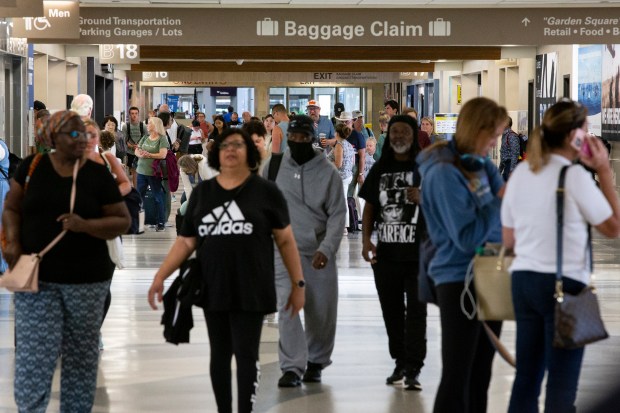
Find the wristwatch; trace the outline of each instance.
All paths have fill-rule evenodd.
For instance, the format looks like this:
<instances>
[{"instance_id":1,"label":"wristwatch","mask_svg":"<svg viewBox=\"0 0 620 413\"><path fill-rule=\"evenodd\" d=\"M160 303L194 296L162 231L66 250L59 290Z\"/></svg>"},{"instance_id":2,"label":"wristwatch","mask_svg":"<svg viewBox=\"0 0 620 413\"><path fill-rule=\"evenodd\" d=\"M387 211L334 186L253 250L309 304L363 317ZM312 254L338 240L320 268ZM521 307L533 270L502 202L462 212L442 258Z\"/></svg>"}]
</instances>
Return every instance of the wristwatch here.
<instances>
[{"instance_id":1,"label":"wristwatch","mask_svg":"<svg viewBox=\"0 0 620 413\"><path fill-rule=\"evenodd\" d=\"M301 279L296 282L292 283L297 287L300 288L304 288L306 284L305 280Z\"/></svg>"}]
</instances>

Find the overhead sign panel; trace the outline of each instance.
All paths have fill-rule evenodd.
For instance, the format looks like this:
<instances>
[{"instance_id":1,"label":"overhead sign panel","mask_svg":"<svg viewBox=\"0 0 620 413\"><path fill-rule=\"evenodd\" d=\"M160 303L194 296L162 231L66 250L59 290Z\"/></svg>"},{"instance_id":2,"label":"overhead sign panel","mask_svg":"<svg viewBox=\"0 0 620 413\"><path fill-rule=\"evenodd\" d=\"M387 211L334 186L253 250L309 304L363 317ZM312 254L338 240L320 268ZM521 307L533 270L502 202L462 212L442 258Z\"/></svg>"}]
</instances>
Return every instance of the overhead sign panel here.
<instances>
[{"instance_id":1,"label":"overhead sign panel","mask_svg":"<svg viewBox=\"0 0 620 413\"><path fill-rule=\"evenodd\" d=\"M81 8L80 27L80 38L72 43L105 44L179 45L270 46L275 43L285 46L372 46L435 45L439 46L496 45L591 44L620 43L620 8L607 8L451 9L319 9L296 9L294 14L288 9L242 9L197 8L190 13L185 9L155 8L89 8ZM472 21L476 24L482 30L472 30ZM45 42L53 43L56 39L49 37ZM235 36L229 35L234 26ZM210 25L203 24L208 19Z\"/></svg>"},{"instance_id":2,"label":"overhead sign panel","mask_svg":"<svg viewBox=\"0 0 620 413\"><path fill-rule=\"evenodd\" d=\"M99 47L99 59L101 64L136 64L140 62L139 47L137 44L101 44Z\"/></svg>"},{"instance_id":3,"label":"overhead sign panel","mask_svg":"<svg viewBox=\"0 0 620 413\"><path fill-rule=\"evenodd\" d=\"M29 17L17 18L13 19L14 29L14 36L32 39L80 39L79 20L79 3L70 1L45 1L43 13L41 16L32 15Z\"/></svg>"},{"instance_id":4,"label":"overhead sign panel","mask_svg":"<svg viewBox=\"0 0 620 413\"><path fill-rule=\"evenodd\" d=\"M0 0L0 16L4 17L8 17L39 16L43 16L43 0Z\"/></svg>"}]
</instances>

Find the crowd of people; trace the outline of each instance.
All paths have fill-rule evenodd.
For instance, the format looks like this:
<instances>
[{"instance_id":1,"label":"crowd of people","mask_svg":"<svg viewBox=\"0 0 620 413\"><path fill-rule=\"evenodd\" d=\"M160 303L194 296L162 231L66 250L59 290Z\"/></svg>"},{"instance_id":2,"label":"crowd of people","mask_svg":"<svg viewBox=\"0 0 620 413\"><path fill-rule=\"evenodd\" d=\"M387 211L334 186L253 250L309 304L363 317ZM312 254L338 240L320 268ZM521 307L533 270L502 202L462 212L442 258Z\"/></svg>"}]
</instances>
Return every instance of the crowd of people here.
<instances>
[{"instance_id":1,"label":"crowd of people","mask_svg":"<svg viewBox=\"0 0 620 413\"><path fill-rule=\"evenodd\" d=\"M2 257L11 269L21 254L38 253L61 232L64 236L41 261L39 293L15 293L16 346L15 399L21 412L45 411L50 398L52 378L58 357L62 356L61 411L89 411L92 407L96 386L99 332L111 299L109 290L114 268L105 242L127 232L131 219L123 199L135 188L144 198L149 187L155 201L156 231L165 231L170 212L173 173L157 165L178 167L183 188L176 239L148 290L148 302L154 310L163 299L164 283L193 253L198 259L203 291L197 304L203 308L211 347L210 373L219 413L232 412L231 361L234 355L237 367L238 413L252 412L260 378L259 347L264 316L278 311L280 388L323 382L323 372L332 362L337 324L338 290L337 250L350 222L350 198L362 214L362 257L371 264L392 360L385 382L418 392L423 389L419 379L426 357L426 302L420 302L418 280L421 242L430 239L436 250L428 269L440 311L442 372L433 412L487 412L487 394L495 350L480 321L465 316L460 299L467 270L478 248L488 242L502 243L517 253L512 270L512 290L517 326L517 365L509 412L537 412L542 380L547 373L545 412L573 412L584 348L568 350L552 347L555 278L554 199L559 169L578 160L597 174L599 186L579 164L567 172L564 290L576 294L589 283L588 224L609 238L620 235L620 208L605 146L587 135L587 110L576 102L563 100L550 107L529 140L527 160L508 166L511 176L509 185L488 155L510 124L506 109L486 97L469 100L461 109L454 138L448 141L435 133L431 117L418 120L416 111L389 99L379 117L380 137L364 125L364 113L335 104L333 119L321 115L318 101L308 101L307 114L291 116L284 105L277 103L263 120L244 112L240 120L233 108L209 121L198 111L189 128L177 123L165 104L143 123L138 107L129 108L129 121L121 125L110 115L98 126L91 118L93 102L87 95L77 95L70 111L37 113L37 153L23 160L9 186L2 182L1 195L8 191L2 216ZM487 323L500 336L501 321ZM68 200L75 185L75 207ZM519 194L532 192L526 203Z\"/></svg>"}]
</instances>

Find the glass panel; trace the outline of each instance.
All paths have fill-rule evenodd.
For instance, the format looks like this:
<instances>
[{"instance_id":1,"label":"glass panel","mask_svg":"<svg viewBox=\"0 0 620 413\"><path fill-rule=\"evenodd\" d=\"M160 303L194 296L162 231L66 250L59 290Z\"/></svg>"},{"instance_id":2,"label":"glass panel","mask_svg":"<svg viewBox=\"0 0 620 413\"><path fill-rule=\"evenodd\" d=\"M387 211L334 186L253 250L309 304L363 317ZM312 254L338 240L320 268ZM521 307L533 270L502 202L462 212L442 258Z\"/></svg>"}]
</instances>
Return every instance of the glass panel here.
<instances>
[{"instance_id":1,"label":"glass panel","mask_svg":"<svg viewBox=\"0 0 620 413\"><path fill-rule=\"evenodd\" d=\"M321 109L320 115L322 116L331 117L333 112L333 104L335 103L336 93L336 88L315 88L315 99L319 102Z\"/></svg>"},{"instance_id":2,"label":"glass panel","mask_svg":"<svg viewBox=\"0 0 620 413\"><path fill-rule=\"evenodd\" d=\"M243 112L246 111L250 112L250 114L254 115L254 88L237 88L237 106L236 110L240 119Z\"/></svg>"},{"instance_id":3,"label":"glass panel","mask_svg":"<svg viewBox=\"0 0 620 413\"><path fill-rule=\"evenodd\" d=\"M289 112L294 112L298 114L306 114L306 107L309 100L311 100L312 92L311 88L289 88Z\"/></svg>"},{"instance_id":4,"label":"glass panel","mask_svg":"<svg viewBox=\"0 0 620 413\"><path fill-rule=\"evenodd\" d=\"M274 105L279 104L284 104L286 107L287 88L283 87L284 88L269 88L269 104L270 112Z\"/></svg>"},{"instance_id":5,"label":"glass panel","mask_svg":"<svg viewBox=\"0 0 620 413\"><path fill-rule=\"evenodd\" d=\"M227 113L227 109L230 104L231 106L231 98L229 97L221 97L219 96L215 98L216 108L216 112L218 115L222 115L226 113Z\"/></svg>"},{"instance_id":6,"label":"glass panel","mask_svg":"<svg viewBox=\"0 0 620 413\"><path fill-rule=\"evenodd\" d=\"M338 101L344 103L345 111L350 112L357 110L363 110L362 105L362 88L339 88Z\"/></svg>"}]
</instances>

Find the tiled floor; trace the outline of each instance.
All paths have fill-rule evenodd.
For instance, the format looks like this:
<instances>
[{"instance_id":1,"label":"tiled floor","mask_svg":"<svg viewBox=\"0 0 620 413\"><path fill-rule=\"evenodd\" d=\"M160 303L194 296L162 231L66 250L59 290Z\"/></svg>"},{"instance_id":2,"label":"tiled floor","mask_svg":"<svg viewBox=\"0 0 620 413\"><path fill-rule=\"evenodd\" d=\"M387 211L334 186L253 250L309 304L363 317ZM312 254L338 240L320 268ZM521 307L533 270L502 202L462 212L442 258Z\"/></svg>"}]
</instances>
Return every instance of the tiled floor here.
<instances>
[{"instance_id":1,"label":"tiled floor","mask_svg":"<svg viewBox=\"0 0 620 413\"><path fill-rule=\"evenodd\" d=\"M156 267L162 260L174 237L174 228L169 228L161 234L149 229L144 235L125 237L128 267L116 272L112 286L113 299L111 308L103 328L105 348L101 355L98 389L94 412L130 413L141 412L216 412L208 371L209 350L203 317L199 310L195 312L196 327L192 331L192 343L176 347L164 342L159 322L161 311L151 311L146 301L146 293ZM338 254L340 294L337 339L332 366L325 370L322 384L305 385L296 389L277 389L276 382L280 374L277 361L277 325L273 322L266 323L261 344L261 364L262 374L256 411L263 413L306 412L337 413L430 412L440 376L439 335L438 309L433 306L429 307L428 326L428 357L420 378L423 392L410 392L383 384L393 365L387 350L387 341L370 267L360 258L361 236L357 233L345 236ZM603 395L608 385L617 384L620 361L620 276L619 241L596 241L597 280L605 319L611 338L587 348L578 397L578 406L582 407ZM12 394L13 364L13 312L10 294L0 291L0 413L16 412ZM490 392L488 413L506 411L514 371L500 359L496 359ZM502 340L514 350L514 323L506 323ZM56 377L49 412L58 411L58 381Z\"/></svg>"}]
</instances>

